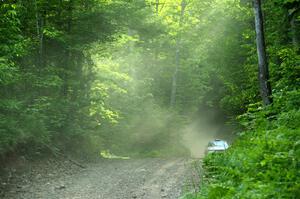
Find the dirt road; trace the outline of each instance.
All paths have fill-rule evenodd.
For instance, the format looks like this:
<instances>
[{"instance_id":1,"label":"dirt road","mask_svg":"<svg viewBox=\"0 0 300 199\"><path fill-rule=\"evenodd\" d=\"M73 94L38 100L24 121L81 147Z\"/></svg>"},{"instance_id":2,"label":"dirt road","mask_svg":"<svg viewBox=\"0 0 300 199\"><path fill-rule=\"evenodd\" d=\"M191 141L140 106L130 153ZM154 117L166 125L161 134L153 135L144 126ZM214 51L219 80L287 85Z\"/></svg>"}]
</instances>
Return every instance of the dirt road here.
<instances>
[{"instance_id":1,"label":"dirt road","mask_svg":"<svg viewBox=\"0 0 300 199\"><path fill-rule=\"evenodd\" d=\"M57 199L130 199L134 198L141 199L175 199L180 198L184 189L189 189L192 174L190 160L180 159L166 159L150 158L148 159L126 160L103 160L96 163L89 164L86 169L80 170L74 173L66 174L63 170L49 176L49 172L51 174L51 169L43 174L38 174L41 176L31 178L30 182L22 183L10 189L3 197L6 199ZM65 173L60 175L59 173Z\"/></svg>"}]
</instances>

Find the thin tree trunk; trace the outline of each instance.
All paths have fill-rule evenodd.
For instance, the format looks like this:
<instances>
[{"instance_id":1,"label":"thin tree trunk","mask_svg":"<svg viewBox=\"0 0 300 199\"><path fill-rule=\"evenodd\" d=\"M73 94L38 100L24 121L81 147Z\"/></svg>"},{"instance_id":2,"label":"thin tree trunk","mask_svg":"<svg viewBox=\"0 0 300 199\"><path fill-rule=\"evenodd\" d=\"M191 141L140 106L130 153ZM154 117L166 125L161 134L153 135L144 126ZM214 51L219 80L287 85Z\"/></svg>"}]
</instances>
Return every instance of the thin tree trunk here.
<instances>
[{"instance_id":1,"label":"thin tree trunk","mask_svg":"<svg viewBox=\"0 0 300 199\"><path fill-rule=\"evenodd\" d=\"M172 80L172 84L171 97L170 105L172 108L175 104L176 100L177 84L177 80L178 72L180 61L180 51L178 46L176 50L175 61L175 70L173 74Z\"/></svg>"},{"instance_id":2,"label":"thin tree trunk","mask_svg":"<svg viewBox=\"0 0 300 199\"><path fill-rule=\"evenodd\" d=\"M162 3L160 4L162 5L159 12L161 12L163 9L166 3L166 0Z\"/></svg>"},{"instance_id":3,"label":"thin tree trunk","mask_svg":"<svg viewBox=\"0 0 300 199\"><path fill-rule=\"evenodd\" d=\"M40 21L40 36L39 41L40 47L39 45L40 58L40 62L42 68L45 64L44 57L44 35L43 31L44 27L44 16L41 16Z\"/></svg>"},{"instance_id":4,"label":"thin tree trunk","mask_svg":"<svg viewBox=\"0 0 300 199\"><path fill-rule=\"evenodd\" d=\"M69 74L68 76L70 69L71 71L71 63L72 53L69 47L65 49L65 63L64 74L63 81L64 79L63 90L63 94L66 99L68 97L69 79ZM67 25L66 30L67 34L71 34L72 25L73 11L73 1L71 0L68 2L67 13L68 11L67 20Z\"/></svg>"},{"instance_id":5,"label":"thin tree trunk","mask_svg":"<svg viewBox=\"0 0 300 199\"><path fill-rule=\"evenodd\" d=\"M156 64L157 66L158 56L159 52L158 54L158 48L154 48L154 61L152 62L152 66L153 68ZM156 14L156 16L159 16L159 11L160 13L159 7L160 3L161 5L160 0L156 0L155 10Z\"/></svg>"},{"instance_id":6,"label":"thin tree trunk","mask_svg":"<svg viewBox=\"0 0 300 199\"><path fill-rule=\"evenodd\" d=\"M176 45L175 60L175 70L173 74L172 83L171 93L170 106L172 107L175 105L176 101L177 84L177 80L178 72L180 64L180 52L181 36L181 32L179 32L179 35L176 41ZM182 0L181 5L181 12L180 16L179 27L181 27L183 19L186 6L186 4L185 0Z\"/></svg>"},{"instance_id":7,"label":"thin tree trunk","mask_svg":"<svg viewBox=\"0 0 300 199\"><path fill-rule=\"evenodd\" d=\"M292 14L290 22L292 37L292 42L295 48L298 48L299 46L299 42L297 32L296 19L296 15L297 17L296 11L293 13Z\"/></svg>"},{"instance_id":8,"label":"thin tree trunk","mask_svg":"<svg viewBox=\"0 0 300 199\"><path fill-rule=\"evenodd\" d=\"M257 48L258 60L258 64L259 74L258 72L259 79L260 91L262 99L264 105L268 105L272 103L271 94L271 86L269 80L269 74L267 58L266 54L266 50L264 33L263 18L261 6L261 0L254 0L254 6L255 22L256 38Z\"/></svg>"},{"instance_id":9,"label":"thin tree trunk","mask_svg":"<svg viewBox=\"0 0 300 199\"><path fill-rule=\"evenodd\" d=\"M43 56L44 50L44 36L43 32L44 24L44 19L39 12L36 0L35 3L35 9L36 25L37 37L39 41L38 54L38 58L37 63L39 66L39 68L43 66L44 64Z\"/></svg>"}]
</instances>

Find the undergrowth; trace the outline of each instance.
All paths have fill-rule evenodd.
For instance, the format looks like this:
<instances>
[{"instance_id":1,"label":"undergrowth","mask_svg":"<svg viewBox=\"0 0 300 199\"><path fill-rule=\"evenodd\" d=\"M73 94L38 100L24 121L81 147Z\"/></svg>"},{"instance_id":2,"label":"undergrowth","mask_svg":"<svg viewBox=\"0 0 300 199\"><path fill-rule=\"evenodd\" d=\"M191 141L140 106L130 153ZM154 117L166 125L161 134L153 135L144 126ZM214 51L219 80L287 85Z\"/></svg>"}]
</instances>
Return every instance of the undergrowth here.
<instances>
[{"instance_id":1,"label":"undergrowth","mask_svg":"<svg viewBox=\"0 0 300 199\"><path fill-rule=\"evenodd\" d=\"M270 198L299 198L300 194L300 122L299 98L300 92L295 90L284 93L280 93L282 97L275 98L273 105L266 107L261 107L257 104L253 104L248 107L248 112L239 117L241 124L245 126L246 130L240 133L236 141L226 153L220 154L210 154L205 157L203 162L204 176L200 176L205 179L199 192L195 194L189 194L184 198L195 199L200 199L204 198L213 199L222 198L226 199L239 198L259 199Z\"/></svg>"}]
</instances>

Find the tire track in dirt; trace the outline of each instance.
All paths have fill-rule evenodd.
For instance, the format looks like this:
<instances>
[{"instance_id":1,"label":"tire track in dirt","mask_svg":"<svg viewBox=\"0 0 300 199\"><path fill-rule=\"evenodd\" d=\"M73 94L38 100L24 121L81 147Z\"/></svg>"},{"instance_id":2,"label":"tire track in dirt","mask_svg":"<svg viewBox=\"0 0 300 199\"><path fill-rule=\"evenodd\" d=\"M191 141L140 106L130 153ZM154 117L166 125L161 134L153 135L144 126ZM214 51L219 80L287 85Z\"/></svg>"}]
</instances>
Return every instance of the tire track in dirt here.
<instances>
[{"instance_id":1,"label":"tire track in dirt","mask_svg":"<svg viewBox=\"0 0 300 199\"><path fill-rule=\"evenodd\" d=\"M138 192L141 192L136 194L136 198L152 199L155 198L159 199L160 198L169 198L173 193L172 194L172 189L176 183L180 183L177 178L184 175L184 161L181 159L174 159L176 160L171 160L161 165L160 166L157 170L152 173L151 177L145 182L143 186L139 188Z\"/></svg>"}]
</instances>

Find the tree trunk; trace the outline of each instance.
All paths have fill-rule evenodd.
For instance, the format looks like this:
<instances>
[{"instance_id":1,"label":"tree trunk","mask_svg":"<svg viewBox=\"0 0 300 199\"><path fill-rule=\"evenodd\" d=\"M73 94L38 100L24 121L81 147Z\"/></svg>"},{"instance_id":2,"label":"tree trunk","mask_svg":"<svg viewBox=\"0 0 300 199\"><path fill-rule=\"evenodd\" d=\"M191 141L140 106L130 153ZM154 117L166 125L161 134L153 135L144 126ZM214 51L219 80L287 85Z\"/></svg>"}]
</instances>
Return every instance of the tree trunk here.
<instances>
[{"instance_id":1,"label":"tree trunk","mask_svg":"<svg viewBox=\"0 0 300 199\"><path fill-rule=\"evenodd\" d=\"M296 10L292 13L291 14L291 18L290 22L292 37L292 42L295 48L298 48L299 46L299 42L297 32L296 18L297 16L297 10Z\"/></svg>"},{"instance_id":2,"label":"tree trunk","mask_svg":"<svg viewBox=\"0 0 300 199\"><path fill-rule=\"evenodd\" d=\"M177 80L178 70L180 62L180 51L178 46L176 50L175 61L175 70L173 74L172 80L172 84L171 97L170 105L172 108L175 104L176 100L177 84Z\"/></svg>"},{"instance_id":3,"label":"tree trunk","mask_svg":"<svg viewBox=\"0 0 300 199\"><path fill-rule=\"evenodd\" d=\"M180 64L180 50L181 36L181 32L180 30L179 35L176 41L176 45L175 60L175 70L173 74L172 83L171 93L170 106L172 107L175 105L176 101L177 84L177 80L178 72ZM181 12L180 16L179 27L181 27L183 19L186 6L186 4L185 0L182 0L181 5Z\"/></svg>"},{"instance_id":4,"label":"tree trunk","mask_svg":"<svg viewBox=\"0 0 300 199\"><path fill-rule=\"evenodd\" d=\"M35 0L35 8L36 26L37 36L39 41L38 54L38 61L37 59L38 68L40 68L44 66L44 36L43 32L44 26L44 16L39 13L37 2Z\"/></svg>"},{"instance_id":5,"label":"tree trunk","mask_svg":"<svg viewBox=\"0 0 300 199\"><path fill-rule=\"evenodd\" d=\"M260 91L262 99L264 105L268 105L272 103L271 94L271 86L269 80L269 74L267 58L266 54L266 50L264 34L263 18L261 6L261 0L254 0L254 6L255 22L256 38L257 48L258 60L258 64L259 74L258 72L259 79Z\"/></svg>"},{"instance_id":6,"label":"tree trunk","mask_svg":"<svg viewBox=\"0 0 300 199\"><path fill-rule=\"evenodd\" d=\"M158 15L159 11L159 0L156 0L156 15Z\"/></svg>"},{"instance_id":7,"label":"tree trunk","mask_svg":"<svg viewBox=\"0 0 300 199\"><path fill-rule=\"evenodd\" d=\"M62 89L63 96L66 98L68 97L68 91L70 86L69 83L69 73L72 69L71 70L72 53L69 45L66 49L65 47L64 67L64 71L63 80L64 81ZM71 0L68 2L67 12L67 16L66 31L67 35L69 35L71 34L73 15L73 1Z\"/></svg>"}]
</instances>

